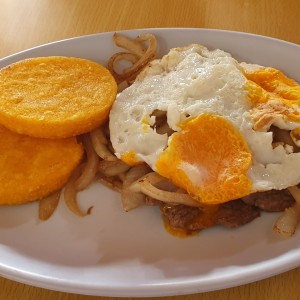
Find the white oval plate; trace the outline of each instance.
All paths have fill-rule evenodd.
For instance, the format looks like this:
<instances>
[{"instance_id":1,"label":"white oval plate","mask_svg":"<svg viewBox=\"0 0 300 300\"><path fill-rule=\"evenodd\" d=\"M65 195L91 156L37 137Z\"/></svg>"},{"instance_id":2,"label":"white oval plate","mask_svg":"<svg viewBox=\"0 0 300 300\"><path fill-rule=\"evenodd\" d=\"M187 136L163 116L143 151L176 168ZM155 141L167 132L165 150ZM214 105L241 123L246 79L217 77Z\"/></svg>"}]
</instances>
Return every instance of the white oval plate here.
<instances>
[{"instance_id":1,"label":"white oval plate","mask_svg":"<svg viewBox=\"0 0 300 300\"><path fill-rule=\"evenodd\" d=\"M44 223L37 219L37 203L14 207L0 207L0 273L5 277L28 284L55 290L75 293L108 296L160 296L196 293L236 286L265 278L300 266L300 230L291 239L281 239L271 231L278 214L265 214L244 227L234 230L215 228L207 230L194 237L183 239L173 237L165 231L158 208L152 207L144 207L126 214L122 209L118 195L97 183L91 187L79 195L80 204L84 207L94 206L92 214L84 218L76 217L69 212L62 200L53 217ZM166 53L169 48L194 43L200 43L212 48L220 48L230 52L239 60L277 67L300 82L300 46L279 40L243 33L201 29L150 29L125 31L133 37L143 32L151 32L157 36L161 54ZM56 55L75 56L94 60L104 64L115 51L112 40L112 33L104 33L60 41L25 51L0 60L0 68L27 57Z\"/></svg>"}]
</instances>

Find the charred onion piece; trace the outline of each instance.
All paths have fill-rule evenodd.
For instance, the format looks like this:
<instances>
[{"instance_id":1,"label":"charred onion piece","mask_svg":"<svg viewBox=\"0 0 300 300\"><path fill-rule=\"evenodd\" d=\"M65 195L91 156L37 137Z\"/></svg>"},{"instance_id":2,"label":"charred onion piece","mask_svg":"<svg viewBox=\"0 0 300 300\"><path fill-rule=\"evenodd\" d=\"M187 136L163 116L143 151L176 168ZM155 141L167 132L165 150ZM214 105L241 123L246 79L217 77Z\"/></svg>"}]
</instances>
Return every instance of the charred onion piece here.
<instances>
[{"instance_id":1,"label":"charred onion piece","mask_svg":"<svg viewBox=\"0 0 300 300\"><path fill-rule=\"evenodd\" d=\"M114 36L114 41L116 45L128 51L129 52L120 52L115 54L110 58L108 62L107 67L116 79L118 83L125 82L130 83L134 81L137 76L146 65L156 57L157 47L157 42L155 37L151 34L141 34L135 39L130 38L116 33ZM129 62L132 65L129 67L124 69L121 73L116 71L117 65L121 60ZM146 49L144 45L145 42L148 43L148 47Z\"/></svg>"},{"instance_id":2,"label":"charred onion piece","mask_svg":"<svg viewBox=\"0 0 300 300\"><path fill-rule=\"evenodd\" d=\"M44 198L39 201L39 219L44 221L50 218L58 205L60 199L61 191L61 190L58 191Z\"/></svg>"},{"instance_id":3,"label":"charred onion piece","mask_svg":"<svg viewBox=\"0 0 300 300\"><path fill-rule=\"evenodd\" d=\"M134 54L139 57L141 57L145 54L146 50L146 49L142 43L140 43L140 41L136 39L132 39L123 35L119 34L120 33L115 33L113 36L113 38L115 45L121 48L125 49L130 52Z\"/></svg>"}]
</instances>

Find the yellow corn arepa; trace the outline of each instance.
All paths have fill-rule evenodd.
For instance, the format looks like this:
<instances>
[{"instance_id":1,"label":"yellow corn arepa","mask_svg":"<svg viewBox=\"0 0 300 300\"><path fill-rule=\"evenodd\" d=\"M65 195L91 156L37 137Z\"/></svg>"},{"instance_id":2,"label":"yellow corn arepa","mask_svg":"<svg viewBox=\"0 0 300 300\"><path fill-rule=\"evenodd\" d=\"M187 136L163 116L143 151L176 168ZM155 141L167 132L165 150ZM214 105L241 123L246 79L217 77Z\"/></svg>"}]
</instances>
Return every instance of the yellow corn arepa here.
<instances>
[{"instance_id":1,"label":"yellow corn arepa","mask_svg":"<svg viewBox=\"0 0 300 300\"><path fill-rule=\"evenodd\" d=\"M90 131L99 126L107 120L110 108L115 98L117 90L116 82L108 70L95 62L79 58L53 56L34 58L20 61L0 70L0 204L19 204L40 199L62 188L80 162L83 155L83 146L77 142L76 136Z\"/></svg>"},{"instance_id":2,"label":"yellow corn arepa","mask_svg":"<svg viewBox=\"0 0 300 300\"><path fill-rule=\"evenodd\" d=\"M32 58L20 61L0 70L0 124L17 133L42 138L63 138L78 135L92 130L104 123L108 118L109 111L117 93L117 84L109 71L104 67L94 62L85 59L68 57L53 56L49 57Z\"/></svg>"},{"instance_id":3,"label":"yellow corn arepa","mask_svg":"<svg viewBox=\"0 0 300 300\"><path fill-rule=\"evenodd\" d=\"M20 135L9 130L0 125L0 204L19 204L39 199L44 197L59 189L65 184L76 167L82 158L83 152L82 146L78 144L75 137L63 139L47 139L37 138Z\"/></svg>"}]
</instances>

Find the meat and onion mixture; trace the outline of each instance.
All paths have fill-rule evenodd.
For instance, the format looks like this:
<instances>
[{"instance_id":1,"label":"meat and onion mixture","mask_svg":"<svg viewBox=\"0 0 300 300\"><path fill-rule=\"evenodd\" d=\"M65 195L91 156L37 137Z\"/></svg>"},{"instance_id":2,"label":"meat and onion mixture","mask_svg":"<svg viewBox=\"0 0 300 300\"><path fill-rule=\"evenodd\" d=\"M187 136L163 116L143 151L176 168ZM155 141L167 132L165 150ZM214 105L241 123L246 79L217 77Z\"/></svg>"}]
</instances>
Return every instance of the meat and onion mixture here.
<instances>
[{"instance_id":1,"label":"meat and onion mixture","mask_svg":"<svg viewBox=\"0 0 300 300\"><path fill-rule=\"evenodd\" d=\"M252 221L259 216L261 211L272 212L278 212L283 211L287 208L292 207L296 202L288 190L271 190L271 191L256 193L243 198L225 203L218 206L205 209L183 205L173 205L162 203L160 205L162 213L166 221L172 228L185 230L187 232L197 231L216 225L220 225L229 228L239 227Z\"/></svg>"}]
</instances>

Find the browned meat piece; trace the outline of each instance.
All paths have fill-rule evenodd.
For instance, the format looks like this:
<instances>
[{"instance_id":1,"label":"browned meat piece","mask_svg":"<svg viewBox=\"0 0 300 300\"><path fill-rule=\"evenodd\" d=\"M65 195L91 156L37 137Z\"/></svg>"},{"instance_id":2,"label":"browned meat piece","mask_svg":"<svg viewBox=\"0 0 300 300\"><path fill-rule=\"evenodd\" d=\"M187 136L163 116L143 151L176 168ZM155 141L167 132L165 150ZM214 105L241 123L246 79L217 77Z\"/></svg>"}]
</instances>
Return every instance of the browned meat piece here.
<instances>
[{"instance_id":1,"label":"browned meat piece","mask_svg":"<svg viewBox=\"0 0 300 300\"><path fill-rule=\"evenodd\" d=\"M201 210L199 208L186 206L187 205L162 205L161 208L163 215L166 219L170 226L174 228L178 228L188 230L196 230L203 229L203 227L199 228L194 228L195 223L197 219L201 214Z\"/></svg>"},{"instance_id":2,"label":"browned meat piece","mask_svg":"<svg viewBox=\"0 0 300 300\"><path fill-rule=\"evenodd\" d=\"M162 205L161 209L164 216L171 227L183 229L190 231L201 230L216 225L220 225L232 228L240 226L250 222L260 215L259 211L256 207L245 204L242 200L236 200L217 206L205 208L204 210L199 208L182 205Z\"/></svg>"},{"instance_id":3,"label":"browned meat piece","mask_svg":"<svg viewBox=\"0 0 300 300\"><path fill-rule=\"evenodd\" d=\"M219 207L216 218L216 223L225 227L232 228L238 227L248 223L256 218L261 215L259 211L256 207L246 204L240 200L235 200L223 204Z\"/></svg>"},{"instance_id":4,"label":"browned meat piece","mask_svg":"<svg viewBox=\"0 0 300 300\"><path fill-rule=\"evenodd\" d=\"M295 202L294 198L293 198L288 190L273 190L269 191L263 192L258 192L242 198L242 200L246 203L250 205L254 205L262 210L270 212L275 212L284 211L286 207L287 208L292 206Z\"/></svg>"}]
</instances>

